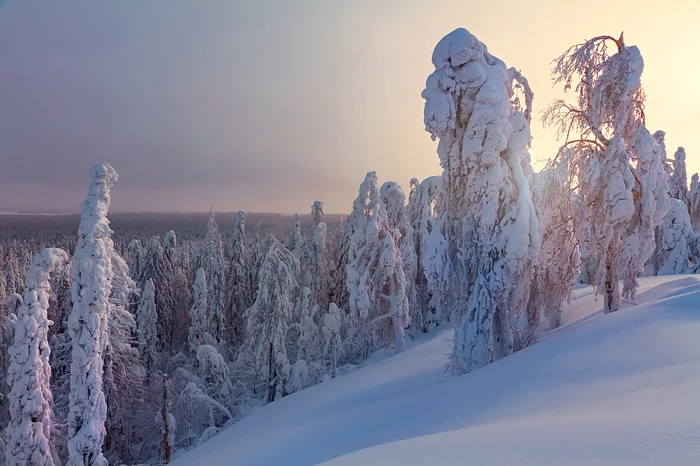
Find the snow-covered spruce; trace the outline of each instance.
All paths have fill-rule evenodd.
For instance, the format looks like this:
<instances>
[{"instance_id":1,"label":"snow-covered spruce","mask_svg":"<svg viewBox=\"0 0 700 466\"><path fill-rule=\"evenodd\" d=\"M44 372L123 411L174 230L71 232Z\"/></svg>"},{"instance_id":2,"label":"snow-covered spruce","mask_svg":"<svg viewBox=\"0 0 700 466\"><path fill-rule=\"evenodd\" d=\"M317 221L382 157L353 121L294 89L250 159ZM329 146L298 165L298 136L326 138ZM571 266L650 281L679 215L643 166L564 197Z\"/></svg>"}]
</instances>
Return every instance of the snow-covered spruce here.
<instances>
[{"instance_id":1,"label":"snow-covered spruce","mask_svg":"<svg viewBox=\"0 0 700 466\"><path fill-rule=\"evenodd\" d=\"M660 146L644 126L640 125L634 133L629 143L629 150L636 165L634 166L635 184L633 191L635 202L635 214L628 225L621 253L619 259L621 274L623 281L623 295L629 299L634 300L638 286L637 277L643 273L645 264L652 256L656 246L655 235L655 230L662 222L669 208L668 178L663 166Z\"/></svg>"},{"instance_id":2,"label":"snow-covered spruce","mask_svg":"<svg viewBox=\"0 0 700 466\"><path fill-rule=\"evenodd\" d=\"M297 212L294 216L294 223L292 228L288 231L287 236L285 242L285 247L294 254L297 259L298 259L301 253L302 243L302 237L300 221L300 216Z\"/></svg>"},{"instance_id":3,"label":"snow-covered spruce","mask_svg":"<svg viewBox=\"0 0 700 466\"><path fill-rule=\"evenodd\" d=\"M673 160L673 172L669 179L669 193L672 198L678 199L685 203L688 207L688 184L686 166L686 155L684 147L678 147Z\"/></svg>"},{"instance_id":4,"label":"snow-covered spruce","mask_svg":"<svg viewBox=\"0 0 700 466\"><path fill-rule=\"evenodd\" d=\"M333 278L331 299L339 308L350 309L350 290L348 286L348 266L356 259L358 246L352 241L356 234L360 239L364 236L367 220L366 210L370 191L376 190L376 172L368 172L360 186L357 198L353 202L353 209L342 225L342 233L339 237L336 246L337 251L335 261L336 266L333 272Z\"/></svg>"},{"instance_id":5,"label":"snow-covered spruce","mask_svg":"<svg viewBox=\"0 0 700 466\"><path fill-rule=\"evenodd\" d=\"M693 273L698 266L697 252L694 253L698 240L697 235L692 229L690 219L684 203L678 199L671 199L670 208L659 229L658 245L655 260L656 275L669 275Z\"/></svg>"},{"instance_id":6,"label":"snow-covered spruce","mask_svg":"<svg viewBox=\"0 0 700 466\"><path fill-rule=\"evenodd\" d=\"M246 321L247 338L239 355L239 364L251 366L253 373L253 392L270 403L284 394L284 387L290 375L290 366L285 345L286 336L294 305L294 298L297 285L296 278L299 272L299 262L293 254L282 246L277 240L271 237L271 244L259 273L259 283L256 301L245 313Z\"/></svg>"},{"instance_id":7,"label":"snow-covered spruce","mask_svg":"<svg viewBox=\"0 0 700 466\"><path fill-rule=\"evenodd\" d=\"M323 345L320 332L317 323L316 325L318 305L312 301L313 297L311 292L307 287L303 287L300 291L297 300L297 305L294 311L294 317L299 321L290 326L290 330L294 330L296 334L296 360L304 360L308 370L308 365L314 364L317 365L322 359ZM321 374L317 374L319 380L313 380L319 383Z\"/></svg>"},{"instance_id":8,"label":"snow-covered spruce","mask_svg":"<svg viewBox=\"0 0 700 466\"><path fill-rule=\"evenodd\" d=\"M407 213L405 193L396 182L384 182L380 189L380 197L386 209L389 229L398 231L400 237L398 241L405 281L405 294L408 300L409 310L412 327L422 329L424 325L422 309L419 309L416 300L416 279L418 263L414 241L414 232Z\"/></svg>"},{"instance_id":9,"label":"snow-covered spruce","mask_svg":"<svg viewBox=\"0 0 700 466\"><path fill-rule=\"evenodd\" d=\"M143 394L143 386L145 371L139 359L136 337L138 332L135 318L127 309L130 299L137 301L136 296L140 293L135 283L129 276L129 270L123 258L115 252L112 257L113 278L108 321L108 341L104 351L104 366L103 389L107 407L105 444L104 449L107 459L113 462L130 462L138 460L131 447L136 435L141 434L143 412L139 407ZM66 364L61 361L60 366Z\"/></svg>"},{"instance_id":10,"label":"snow-covered spruce","mask_svg":"<svg viewBox=\"0 0 700 466\"><path fill-rule=\"evenodd\" d=\"M69 466L106 466L107 462L102 453L105 431L106 404L102 388L103 356L107 335L107 322L113 274L111 261L114 250L107 214L110 202L110 190L119 177L109 164L97 164L90 170L91 182L88 195L82 205L77 247L72 262L72 294L73 308L68 320L68 329L73 343L71 369L68 427Z\"/></svg>"},{"instance_id":11,"label":"snow-covered spruce","mask_svg":"<svg viewBox=\"0 0 700 466\"><path fill-rule=\"evenodd\" d=\"M447 274L441 281L449 285L447 298L456 320L455 342L451 360L454 370L470 372L512 352L512 328L518 313L527 303L529 282L539 249L539 228L523 168L529 158L527 151L530 141L529 108L519 111L520 103L510 101L514 94L513 83L522 85L515 72L508 70L503 62L489 53L485 45L466 30L460 28L447 35L437 45L431 58L436 70L429 76L422 95L425 100L424 123L433 139L439 139L438 153L443 170L441 226L447 242L448 266L443 269Z\"/></svg>"},{"instance_id":12,"label":"snow-covered spruce","mask_svg":"<svg viewBox=\"0 0 700 466\"><path fill-rule=\"evenodd\" d=\"M223 302L224 298L224 282L225 269L222 240L218 227L215 221L215 216L212 209L207 225L207 229L202 243L193 260L192 270L204 269L206 275L207 291L207 320L209 324L209 333L218 342L223 342L225 329Z\"/></svg>"},{"instance_id":13,"label":"snow-covered spruce","mask_svg":"<svg viewBox=\"0 0 700 466\"><path fill-rule=\"evenodd\" d=\"M327 370L331 376L335 376L336 368L337 370L339 360L343 353L343 346L342 339L340 335L341 321L341 317L339 309L334 303L330 303L327 313L323 315L322 326L322 330L324 338L323 356Z\"/></svg>"},{"instance_id":14,"label":"snow-covered spruce","mask_svg":"<svg viewBox=\"0 0 700 466\"><path fill-rule=\"evenodd\" d=\"M209 318L207 300L208 299L206 274L203 268L198 268L195 274L195 281L192 288L192 306L190 312L190 322L188 336L188 340L189 350L196 355L199 346L205 344L214 344L214 340L209 332L210 326L208 319Z\"/></svg>"},{"instance_id":15,"label":"snow-covered spruce","mask_svg":"<svg viewBox=\"0 0 700 466\"><path fill-rule=\"evenodd\" d=\"M445 240L437 223L439 215L437 203L442 181L442 176L434 176L425 179L420 184L416 178L411 180L411 194L409 198L408 209L409 218L414 231L414 244L418 261L416 276L416 303L411 328L416 329L422 324L422 330L427 331L436 327L446 317L440 310L440 293L441 279L445 274L446 256Z\"/></svg>"},{"instance_id":16,"label":"snow-covered spruce","mask_svg":"<svg viewBox=\"0 0 700 466\"><path fill-rule=\"evenodd\" d=\"M230 410L233 406L233 388L229 376L229 369L223 357L213 346L204 344L198 347L196 355L196 365L199 377L208 394L216 401Z\"/></svg>"},{"instance_id":17,"label":"snow-covered spruce","mask_svg":"<svg viewBox=\"0 0 700 466\"><path fill-rule=\"evenodd\" d=\"M54 465L52 436L53 432L53 399L50 386L51 368L49 363L50 351L47 338L50 322L47 318L49 296L51 292L50 281L50 273L68 262L68 255L62 249L50 248L38 253L27 273L21 305L16 316L14 342L9 350L10 360L7 381L11 389L8 395L9 409L11 419L7 428L6 453L6 465L11 466L29 465L50 466Z\"/></svg>"},{"instance_id":18,"label":"snow-covered spruce","mask_svg":"<svg viewBox=\"0 0 700 466\"><path fill-rule=\"evenodd\" d=\"M665 137L666 133L662 130L657 130L651 135L659 145L661 149L661 156L663 160L664 171L665 171L670 179L673 173L673 166L671 160L667 158L667 153L665 141Z\"/></svg>"},{"instance_id":19,"label":"snow-covered spruce","mask_svg":"<svg viewBox=\"0 0 700 466\"><path fill-rule=\"evenodd\" d=\"M226 293L226 313L225 317L228 328L228 336L230 344L240 345L244 338L244 324L243 314L245 310L249 308L252 303L251 296L252 296L250 278L248 249L246 244L245 231L245 215L244 211L239 211L236 220L228 252L229 269Z\"/></svg>"},{"instance_id":20,"label":"snow-covered spruce","mask_svg":"<svg viewBox=\"0 0 700 466\"><path fill-rule=\"evenodd\" d=\"M700 178L698 173L692 174L689 192L689 213L691 220L691 225L695 231L700 231Z\"/></svg>"},{"instance_id":21,"label":"snow-covered spruce","mask_svg":"<svg viewBox=\"0 0 700 466\"><path fill-rule=\"evenodd\" d=\"M347 272L347 285L350 297L349 304L352 319L357 322L360 330L355 336L359 341L362 354L367 355L372 349L392 347L397 353L405 350L404 330L410 324L409 305L405 290L406 283L399 244L401 232L390 229L385 205L380 198L376 183L376 174L370 171L361 186L361 197L364 189L366 199L363 210L357 218L357 227L350 239Z\"/></svg>"},{"instance_id":22,"label":"snow-covered spruce","mask_svg":"<svg viewBox=\"0 0 700 466\"><path fill-rule=\"evenodd\" d=\"M136 319L138 331L139 353L141 354L146 372L146 382L150 381L150 374L154 371L157 353L157 345L158 339L157 328L158 316L155 299L155 289L153 279L148 279L144 289L141 294L140 302L137 310Z\"/></svg>"},{"instance_id":23,"label":"snow-covered spruce","mask_svg":"<svg viewBox=\"0 0 700 466\"><path fill-rule=\"evenodd\" d=\"M312 206L312 223L310 231L304 239L299 258L300 262L300 268L299 285L309 289L313 305L321 309L326 309L330 301L330 280L331 268L327 246L327 227L324 222L323 203L316 200Z\"/></svg>"}]
</instances>

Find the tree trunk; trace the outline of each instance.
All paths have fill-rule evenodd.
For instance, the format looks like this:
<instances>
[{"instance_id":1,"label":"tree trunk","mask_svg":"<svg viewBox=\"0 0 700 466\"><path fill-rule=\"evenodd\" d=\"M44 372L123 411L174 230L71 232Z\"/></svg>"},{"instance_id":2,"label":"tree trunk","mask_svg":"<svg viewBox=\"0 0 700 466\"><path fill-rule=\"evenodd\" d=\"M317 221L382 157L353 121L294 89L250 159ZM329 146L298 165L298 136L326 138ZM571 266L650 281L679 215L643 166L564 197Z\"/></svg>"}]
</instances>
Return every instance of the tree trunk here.
<instances>
[{"instance_id":1,"label":"tree trunk","mask_svg":"<svg viewBox=\"0 0 700 466\"><path fill-rule=\"evenodd\" d=\"M396 352L399 353L406 351L405 339L402 321L398 316L394 315L392 317L392 322L394 333L394 344Z\"/></svg>"},{"instance_id":2,"label":"tree trunk","mask_svg":"<svg viewBox=\"0 0 700 466\"><path fill-rule=\"evenodd\" d=\"M168 407L168 378L167 374L163 374L163 421L164 463L169 465L171 454L171 447L169 439Z\"/></svg>"},{"instance_id":3,"label":"tree trunk","mask_svg":"<svg viewBox=\"0 0 700 466\"><path fill-rule=\"evenodd\" d=\"M274 378L273 372L274 368L273 363L273 342L270 343L269 358L268 385L268 403L274 402L276 391L276 382L273 382Z\"/></svg>"},{"instance_id":4,"label":"tree trunk","mask_svg":"<svg viewBox=\"0 0 700 466\"><path fill-rule=\"evenodd\" d=\"M619 288L619 284L613 272L612 260L608 260L606 264L605 291L604 314L608 314L617 311L619 308L620 293Z\"/></svg>"},{"instance_id":5,"label":"tree trunk","mask_svg":"<svg viewBox=\"0 0 700 466\"><path fill-rule=\"evenodd\" d=\"M391 315L394 337L394 345L396 353L403 353L406 349L403 322L402 318L398 314L397 300L399 299L397 295L396 286L392 279L389 286L389 294L386 298L389 304L389 314Z\"/></svg>"}]
</instances>

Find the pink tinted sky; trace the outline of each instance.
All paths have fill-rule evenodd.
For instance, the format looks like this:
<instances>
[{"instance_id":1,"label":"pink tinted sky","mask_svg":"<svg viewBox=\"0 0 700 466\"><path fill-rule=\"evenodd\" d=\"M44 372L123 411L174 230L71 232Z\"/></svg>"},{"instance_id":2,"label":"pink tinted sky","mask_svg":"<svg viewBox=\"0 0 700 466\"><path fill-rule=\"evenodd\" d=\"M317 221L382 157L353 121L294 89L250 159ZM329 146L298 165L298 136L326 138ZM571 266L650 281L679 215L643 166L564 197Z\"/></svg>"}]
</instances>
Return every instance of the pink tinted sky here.
<instances>
[{"instance_id":1,"label":"pink tinted sky","mask_svg":"<svg viewBox=\"0 0 700 466\"><path fill-rule=\"evenodd\" d=\"M595 35L625 33L626 43L640 46L646 65L642 81L648 95L647 124L650 130L665 129L670 156L679 144L687 149L689 174L700 170L700 144L696 136L700 113L700 99L697 92L699 30L694 25L700 14L700 3L695 0L659 2L648 0L565 2L558 0L481 2L450 0L433 1L307 0L291 1L167 0L122 0L118 2L6 0L0 10L0 211L76 211L85 193L89 166L96 161L109 161L122 177L113 194L114 211L206 211L211 203L220 211L305 212L315 198L325 201L328 212L347 212L366 170L376 170L381 181L393 180L406 187L411 177L423 178L440 172L434 143L424 131L420 93L431 70L430 55L439 38L456 27L466 27L488 46L490 51L526 74L535 92L535 111L539 112L560 93L550 87L550 61L570 45ZM533 159L548 159L559 147L552 132L534 123Z\"/></svg>"}]
</instances>

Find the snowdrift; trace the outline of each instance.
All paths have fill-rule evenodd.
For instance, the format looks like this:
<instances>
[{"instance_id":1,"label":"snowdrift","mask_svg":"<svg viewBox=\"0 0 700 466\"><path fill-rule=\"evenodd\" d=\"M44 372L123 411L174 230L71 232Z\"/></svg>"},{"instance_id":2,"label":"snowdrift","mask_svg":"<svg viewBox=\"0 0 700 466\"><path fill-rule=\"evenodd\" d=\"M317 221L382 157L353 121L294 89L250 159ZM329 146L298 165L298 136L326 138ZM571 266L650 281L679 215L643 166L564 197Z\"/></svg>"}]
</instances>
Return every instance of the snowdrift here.
<instances>
[{"instance_id":1,"label":"snowdrift","mask_svg":"<svg viewBox=\"0 0 700 466\"><path fill-rule=\"evenodd\" d=\"M591 288L577 289L577 298L564 312L564 327L544 334L536 345L462 377L449 376L444 370L452 332L446 330L417 343L403 354L377 362L263 407L203 445L177 458L172 465L304 465L322 463L333 465L595 465L700 465L700 275L642 278L636 306L628 306L614 314L602 316L602 300L595 301Z\"/></svg>"}]
</instances>

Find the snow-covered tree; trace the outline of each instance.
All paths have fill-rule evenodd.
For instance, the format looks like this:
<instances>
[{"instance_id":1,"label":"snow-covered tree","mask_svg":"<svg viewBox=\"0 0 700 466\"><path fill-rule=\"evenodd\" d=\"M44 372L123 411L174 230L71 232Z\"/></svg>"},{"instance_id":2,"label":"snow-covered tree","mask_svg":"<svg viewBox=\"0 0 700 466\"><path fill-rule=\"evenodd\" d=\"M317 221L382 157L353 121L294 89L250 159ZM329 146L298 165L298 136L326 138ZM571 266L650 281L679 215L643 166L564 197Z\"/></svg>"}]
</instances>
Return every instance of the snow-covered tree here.
<instances>
[{"instance_id":1,"label":"snow-covered tree","mask_svg":"<svg viewBox=\"0 0 700 466\"><path fill-rule=\"evenodd\" d=\"M691 220L691 224L695 232L696 231L700 231L700 179L698 173L692 174L691 180L688 198L689 198L689 213Z\"/></svg>"},{"instance_id":2,"label":"snow-covered tree","mask_svg":"<svg viewBox=\"0 0 700 466\"><path fill-rule=\"evenodd\" d=\"M222 355L212 346L204 344L199 346L196 353L197 368L198 374L207 393L215 400L230 410L233 406L233 387L230 380L228 367Z\"/></svg>"},{"instance_id":3,"label":"snow-covered tree","mask_svg":"<svg viewBox=\"0 0 700 466\"><path fill-rule=\"evenodd\" d=\"M440 224L447 243L448 263L441 281L450 285L444 292L456 319L455 342L451 358L453 369L468 372L508 355L513 350L512 329L517 316L528 300L528 286L539 249L538 226L523 165L527 163L530 138L529 122L531 95L526 81L513 69L508 70L503 62L489 53L485 45L466 30L460 28L447 35L437 45L431 57L436 70L429 76L422 95L425 100L424 123L433 139L439 139L438 152L443 172ZM525 108L521 109L519 100L512 98L518 85L525 90Z\"/></svg>"},{"instance_id":4,"label":"snow-covered tree","mask_svg":"<svg viewBox=\"0 0 700 466\"><path fill-rule=\"evenodd\" d=\"M299 285L308 288L311 294L312 304L323 310L328 307L330 296L330 278L331 268L327 246L327 227L324 222L323 203L316 200L312 206L312 225L308 235L304 239L299 257L300 263L300 270Z\"/></svg>"},{"instance_id":5,"label":"snow-covered tree","mask_svg":"<svg viewBox=\"0 0 700 466\"><path fill-rule=\"evenodd\" d=\"M193 270L204 269L206 275L207 291L207 320L210 326L209 333L219 342L223 340L225 327L224 314L224 292L225 266L221 236L212 209L209 219L205 236L199 249L193 260Z\"/></svg>"},{"instance_id":6,"label":"snow-covered tree","mask_svg":"<svg viewBox=\"0 0 700 466\"><path fill-rule=\"evenodd\" d=\"M438 216L437 202L442 180L442 176L434 176L425 179L420 184L416 178L410 181L412 187L408 205L408 213L414 232L414 242L418 263L416 275L416 304L411 326L415 329L422 325L421 330L425 332L437 326L444 317L439 310L440 304L440 289L445 263L445 240L437 224Z\"/></svg>"},{"instance_id":7,"label":"snow-covered tree","mask_svg":"<svg viewBox=\"0 0 700 466\"><path fill-rule=\"evenodd\" d=\"M190 436L201 437L208 429L216 429L217 421L219 425L223 424L222 420L231 418L231 413L226 407L216 401L211 397L205 394L204 391L193 382L188 382L180 392L175 406L176 418L178 424L186 425L186 429L177 429Z\"/></svg>"},{"instance_id":8,"label":"snow-covered tree","mask_svg":"<svg viewBox=\"0 0 700 466\"><path fill-rule=\"evenodd\" d=\"M550 328L555 328L561 325L562 308L564 303L568 303L572 296L571 286L579 273L580 255L578 246L579 240L576 235L575 224L579 211L575 196L571 189L571 183L567 165L555 160L542 172L535 174L535 182L533 188L533 198L541 228L542 238L539 261L535 268L528 307L528 319L533 329L539 322L540 316L544 314L548 320Z\"/></svg>"},{"instance_id":9,"label":"snow-covered tree","mask_svg":"<svg viewBox=\"0 0 700 466\"><path fill-rule=\"evenodd\" d=\"M657 275L669 275L691 273L698 264L691 263L697 260L693 252L698 240L697 235L693 231L688 213L685 204L679 199L671 199L670 208L659 229L659 234L657 250L655 256L655 271Z\"/></svg>"},{"instance_id":10,"label":"snow-covered tree","mask_svg":"<svg viewBox=\"0 0 700 466\"><path fill-rule=\"evenodd\" d=\"M392 346L398 353L405 350L404 330L410 323L409 307L405 289L406 283L399 244L400 234L397 230L390 230L386 208L379 195L376 184L376 174L370 171L361 186L361 192L365 193L364 209L356 218L357 228L351 236L348 255L347 280L351 318L359 322L362 331L356 335L365 355L373 348Z\"/></svg>"},{"instance_id":11,"label":"snow-covered tree","mask_svg":"<svg viewBox=\"0 0 700 466\"><path fill-rule=\"evenodd\" d=\"M250 302L254 302L257 296L258 282L258 274L264 260L266 252L265 247L265 239L262 233L262 227L259 222L255 227L251 236L248 246L249 275L250 277L249 281L251 288Z\"/></svg>"},{"instance_id":12,"label":"snow-covered tree","mask_svg":"<svg viewBox=\"0 0 700 466\"><path fill-rule=\"evenodd\" d=\"M148 279L142 293L136 316L138 335L139 351L142 357L146 371L146 380L149 381L151 372L154 370L156 361L157 353L158 332L157 331L158 313L155 300L155 287L152 279Z\"/></svg>"},{"instance_id":13,"label":"snow-covered tree","mask_svg":"<svg viewBox=\"0 0 700 466\"><path fill-rule=\"evenodd\" d=\"M661 149L661 156L663 160L663 164L664 170L667 174L669 178L673 175L673 168L672 161L667 158L667 153L665 141L665 137L666 133L662 130L658 130L651 135L659 145Z\"/></svg>"},{"instance_id":14,"label":"snow-covered tree","mask_svg":"<svg viewBox=\"0 0 700 466\"><path fill-rule=\"evenodd\" d=\"M292 228L288 231L287 236L285 242L285 247L293 253L295 257L299 258L303 242L302 237L300 221L300 216L298 213L294 215L294 224Z\"/></svg>"},{"instance_id":15,"label":"snow-covered tree","mask_svg":"<svg viewBox=\"0 0 700 466\"><path fill-rule=\"evenodd\" d=\"M619 307L622 295L633 300L637 284L636 278L654 249L654 230L660 223L668 208L667 179L662 148L657 141L663 139L663 135L651 136L643 124L644 93L641 87L641 76L644 63L638 47L625 45L623 37L600 36L570 48L556 60L553 75L556 83L563 83L566 91L575 86L577 97L575 105L558 100L545 112L544 121L556 125L561 134L576 135L565 142L562 152L567 154L570 170L577 181L591 227L590 254L596 267L590 277L598 293L604 295L605 313L616 311ZM616 44L617 53L608 54L608 43ZM619 280L624 282L621 294Z\"/></svg>"},{"instance_id":16,"label":"snow-covered tree","mask_svg":"<svg viewBox=\"0 0 700 466\"><path fill-rule=\"evenodd\" d=\"M325 224L324 202L317 200L311 206L312 227L314 228L321 223Z\"/></svg>"},{"instance_id":17,"label":"snow-covered tree","mask_svg":"<svg viewBox=\"0 0 700 466\"><path fill-rule=\"evenodd\" d=\"M173 269L178 265L177 250L177 238L175 232L171 230L165 234L163 242L164 252L165 257L170 263Z\"/></svg>"},{"instance_id":18,"label":"snow-covered tree","mask_svg":"<svg viewBox=\"0 0 700 466\"><path fill-rule=\"evenodd\" d=\"M192 289L192 299L193 303L190 312L190 323L188 337L189 348L192 353L196 355L198 346L205 344L209 344L213 342L213 338L209 332L210 326L208 321L207 290L206 272L201 268L196 270L196 277Z\"/></svg>"},{"instance_id":19,"label":"snow-covered tree","mask_svg":"<svg viewBox=\"0 0 700 466\"><path fill-rule=\"evenodd\" d=\"M78 242L72 262L72 296L73 308L68 320L68 329L73 343L71 369L68 426L68 466L106 466L107 462L102 453L105 432L106 404L102 389L103 355L107 337L107 323L113 273L111 262L114 250L107 214L110 202L110 190L119 177L109 164L97 164L90 170L91 182L88 195L81 208L81 218L78 234Z\"/></svg>"},{"instance_id":20,"label":"snow-covered tree","mask_svg":"<svg viewBox=\"0 0 700 466\"><path fill-rule=\"evenodd\" d=\"M669 179L669 191L672 198L678 199L685 203L688 207L688 184L686 168L686 155L684 147L678 147L673 159L673 172Z\"/></svg>"},{"instance_id":21,"label":"snow-covered tree","mask_svg":"<svg viewBox=\"0 0 700 466\"><path fill-rule=\"evenodd\" d=\"M357 230L365 231L367 220L366 211L370 190L376 191L377 178L375 172L368 172L360 186L358 196L353 202L353 209L342 225L342 233L336 242L335 267L333 271L333 277L331 300L340 308L348 308L350 298L347 273L348 265L356 259L358 245L352 244L353 238Z\"/></svg>"},{"instance_id":22,"label":"snow-covered tree","mask_svg":"<svg viewBox=\"0 0 700 466\"><path fill-rule=\"evenodd\" d=\"M297 359L302 359L309 363L316 362L321 359L321 353L322 345L320 333L318 327L315 322L314 316L317 306L312 301L312 296L311 292L308 288L303 287L300 292L297 301L297 313L298 322L291 326L298 333L297 348Z\"/></svg>"},{"instance_id":23,"label":"snow-covered tree","mask_svg":"<svg viewBox=\"0 0 700 466\"><path fill-rule=\"evenodd\" d=\"M26 465L51 466L55 463L52 454L53 414L52 407L53 399L50 386L51 368L49 364L50 350L47 339L50 322L47 317L49 296L51 292L50 283L50 274L69 260L67 254L62 249L45 249L35 256L34 262L27 273L21 305L18 310L14 334L14 344L9 348L10 362L7 381L11 388L8 397L11 418L7 430L6 453L6 464L12 466Z\"/></svg>"},{"instance_id":24,"label":"snow-covered tree","mask_svg":"<svg viewBox=\"0 0 700 466\"><path fill-rule=\"evenodd\" d=\"M105 427L106 431L104 450L108 459L113 462L131 462L136 460L131 445L141 439L143 425L140 406L143 393L144 369L139 360L136 340L137 332L136 320L128 310L129 300L138 295L139 291L134 281L129 277L129 269L123 258L115 252L112 257L112 268L114 272L108 322L108 341L103 354L104 364L103 387L107 412ZM65 366L64 362L59 360L59 367ZM60 349L62 341L58 339Z\"/></svg>"},{"instance_id":25,"label":"snow-covered tree","mask_svg":"<svg viewBox=\"0 0 700 466\"><path fill-rule=\"evenodd\" d=\"M324 344L323 353L327 368L331 376L335 376L335 372L343 352L343 348L342 339L340 334L341 322L341 317L339 309L334 303L330 303L327 313L323 315L322 326L322 330L324 338Z\"/></svg>"},{"instance_id":26,"label":"snow-covered tree","mask_svg":"<svg viewBox=\"0 0 700 466\"><path fill-rule=\"evenodd\" d=\"M291 318L297 285L296 277L299 271L299 263L292 253L286 249L274 238L259 273L259 283L256 301L245 313L246 321L247 338L238 360L245 364L247 359L254 373L254 389L257 394L262 395L270 402L280 395L284 395L284 386L289 377L290 369L285 343L289 322Z\"/></svg>"},{"instance_id":27,"label":"snow-covered tree","mask_svg":"<svg viewBox=\"0 0 700 466\"><path fill-rule=\"evenodd\" d=\"M145 283L146 252L146 249L142 246L141 241L137 239L134 239L129 242L127 248L130 276L139 286ZM137 303L132 307L135 310Z\"/></svg>"},{"instance_id":28,"label":"snow-covered tree","mask_svg":"<svg viewBox=\"0 0 700 466\"><path fill-rule=\"evenodd\" d=\"M619 260L623 282L623 296L634 300L638 284L637 277L644 272L644 266L653 255L656 245L655 235L657 227L661 224L669 208L668 178L663 166L660 147L644 126L640 126L633 134L629 143L629 151L632 161L635 162L634 171L635 185L633 191L636 209L631 222L627 225L626 234Z\"/></svg>"},{"instance_id":29,"label":"snow-covered tree","mask_svg":"<svg viewBox=\"0 0 700 466\"><path fill-rule=\"evenodd\" d=\"M228 254L229 264L229 272L226 293L226 319L229 331L229 341L235 345L240 345L244 338L244 323L243 314L252 304L252 296L250 278L248 249L246 244L245 231L245 215L244 211L239 211L231 240Z\"/></svg>"},{"instance_id":30,"label":"snow-covered tree","mask_svg":"<svg viewBox=\"0 0 700 466\"><path fill-rule=\"evenodd\" d=\"M424 325L423 316L423 310L418 308L415 285L418 266L418 262L414 240L414 231L407 213L405 196L400 186L394 182L385 182L380 189L380 197L386 209L389 229L398 231L400 235L398 245L400 252L405 280L405 293L408 300L411 322L421 329Z\"/></svg>"},{"instance_id":31,"label":"snow-covered tree","mask_svg":"<svg viewBox=\"0 0 700 466\"><path fill-rule=\"evenodd\" d=\"M69 261L65 266L60 268L54 276L51 286L53 292L49 302L48 319L54 323L49 328L49 337L66 331L67 319L71 309L70 284L71 269Z\"/></svg>"},{"instance_id":32,"label":"snow-covered tree","mask_svg":"<svg viewBox=\"0 0 700 466\"><path fill-rule=\"evenodd\" d=\"M158 311L157 332L158 349L164 353L168 353L172 350L176 324L174 309L174 293L172 281L174 276L174 270L172 261L173 245L169 246L172 255L168 255L159 237L155 236L148 240L146 250L142 281L139 285L140 289L145 289L148 279L152 280L154 284L154 292L155 306ZM169 240L174 242L174 235Z\"/></svg>"},{"instance_id":33,"label":"snow-covered tree","mask_svg":"<svg viewBox=\"0 0 700 466\"><path fill-rule=\"evenodd\" d=\"M187 344L187 340L189 327L189 316L190 296L189 281L185 272L181 267L177 266L174 270L172 280L173 315L171 332L172 338L172 343L171 354L176 353L184 349Z\"/></svg>"}]
</instances>

